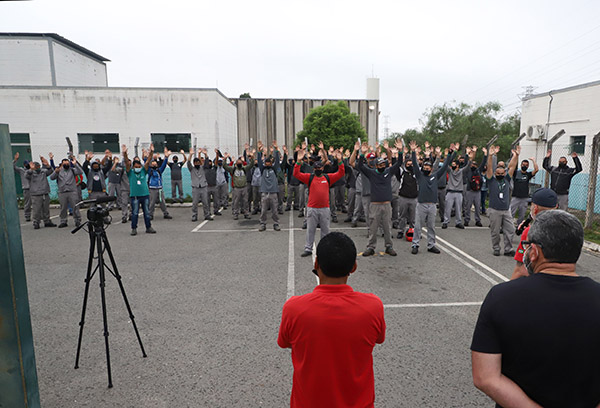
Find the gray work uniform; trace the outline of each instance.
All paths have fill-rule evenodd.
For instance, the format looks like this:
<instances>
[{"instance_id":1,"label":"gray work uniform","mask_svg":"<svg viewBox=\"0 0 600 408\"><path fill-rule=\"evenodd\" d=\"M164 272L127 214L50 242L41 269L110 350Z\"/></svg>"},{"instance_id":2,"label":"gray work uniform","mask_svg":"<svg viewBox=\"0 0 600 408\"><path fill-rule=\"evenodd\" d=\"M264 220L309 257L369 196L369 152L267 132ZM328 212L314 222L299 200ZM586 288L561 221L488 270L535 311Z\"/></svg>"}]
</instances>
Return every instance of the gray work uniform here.
<instances>
[{"instance_id":1,"label":"gray work uniform","mask_svg":"<svg viewBox=\"0 0 600 408\"><path fill-rule=\"evenodd\" d=\"M188 160L188 169L190 172L192 191L192 214L193 218L197 218L198 214L198 203L202 201L204 216L206 218L210 216L207 186L208 186L205 174L205 170L207 167L207 163L205 161L206 167L201 165L197 168Z\"/></svg>"},{"instance_id":2,"label":"gray work uniform","mask_svg":"<svg viewBox=\"0 0 600 408\"><path fill-rule=\"evenodd\" d=\"M217 206L225 209L228 207L229 201L228 197L229 195L227 179L225 175L227 171L221 166L216 166L216 179L217 183L216 188L216 196Z\"/></svg>"},{"instance_id":3,"label":"gray work uniform","mask_svg":"<svg viewBox=\"0 0 600 408\"><path fill-rule=\"evenodd\" d=\"M462 224L463 201L463 197L465 185L464 180L464 173L470 164L470 160L466 166L455 170L451 169L448 173L447 187L445 209L444 220L444 224L448 224L451 217L451 213L453 208L455 209L455 221L456 225Z\"/></svg>"},{"instance_id":4,"label":"gray work uniform","mask_svg":"<svg viewBox=\"0 0 600 408\"><path fill-rule=\"evenodd\" d=\"M31 221L32 202L31 204L30 186L29 180L26 176L27 169L23 167L19 167L15 164L13 164L14 170L20 175L23 194L24 204L24 216L26 221Z\"/></svg>"},{"instance_id":5,"label":"gray work uniform","mask_svg":"<svg viewBox=\"0 0 600 408\"><path fill-rule=\"evenodd\" d=\"M489 194L489 215L491 232L492 246L493 250L500 250L500 230L502 229L504 237L504 252L508 252L512 250L512 240L515 232L514 221L510 213L510 185L511 177L506 173L504 180L499 181L494 177L487 179Z\"/></svg>"},{"instance_id":6,"label":"gray work uniform","mask_svg":"<svg viewBox=\"0 0 600 408\"><path fill-rule=\"evenodd\" d=\"M118 192L118 197L117 202L121 210L122 214L122 219L126 219L128 217L130 198L130 190L129 177L127 176L125 167L123 163L118 163L116 170L121 174Z\"/></svg>"},{"instance_id":7,"label":"gray work uniform","mask_svg":"<svg viewBox=\"0 0 600 408\"><path fill-rule=\"evenodd\" d=\"M73 210L73 216L76 224L81 223L81 216L79 208L76 205L78 201L78 196L77 191L79 187L76 182L76 175L83 175L83 169L77 163L73 166L70 166L68 170L65 170L61 165L59 172L54 171L49 178L52 180L56 180L58 188L58 195L60 206L60 224L67 224L68 216L68 209L70 206Z\"/></svg>"},{"instance_id":8,"label":"gray work uniform","mask_svg":"<svg viewBox=\"0 0 600 408\"><path fill-rule=\"evenodd\" d=\"M33 170L31 169L26 172L26 177L29 181L30 185L30 191L32 203L33 221L34 226L39 226L40 222L43 220L45 224L50 223L49 206L49 197L50 187L47 178L49 176L53 173L53 170L49 167L44 167L39 170Z\"/></svg>"},{"instance_id":9,"label":"gray work uniform","mask_svg":"<svg viewBox=\"0 0 600 408\"><path fill-rule=\"evenodd\" d=\"M266 225L267 215L268 208L270 208L274 225L279 225L278 206L278 198L279 190L278 179L276 173L279 169L279 152L275 150L273 160L273 168L267 168L263 165L262 154L260 151L258 154L258 166L261 171L261 183L260 187L261 199L261 210L260 225Z\"/></svg>"}]
</instances>

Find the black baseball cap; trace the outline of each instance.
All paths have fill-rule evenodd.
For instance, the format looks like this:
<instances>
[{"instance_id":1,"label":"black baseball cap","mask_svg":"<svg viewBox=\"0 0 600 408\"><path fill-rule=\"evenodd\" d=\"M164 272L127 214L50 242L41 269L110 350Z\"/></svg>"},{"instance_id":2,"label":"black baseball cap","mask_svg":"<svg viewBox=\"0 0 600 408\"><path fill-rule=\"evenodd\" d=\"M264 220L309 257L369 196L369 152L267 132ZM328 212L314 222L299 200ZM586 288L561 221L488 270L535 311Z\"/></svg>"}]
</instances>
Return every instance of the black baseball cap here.
<instances>
[{"instance_id":1,"label":"black baseball cap","mask_svg":"<svg viewBox=\"0 0 600 408\"><path fill-rule=\"evenodd\" d=\"M556 207L558 200L556 192L548 188L539 188L533 193L532 198L532 202L535 204L543 207L552 208Z\"/></svg>"}]
</instances>

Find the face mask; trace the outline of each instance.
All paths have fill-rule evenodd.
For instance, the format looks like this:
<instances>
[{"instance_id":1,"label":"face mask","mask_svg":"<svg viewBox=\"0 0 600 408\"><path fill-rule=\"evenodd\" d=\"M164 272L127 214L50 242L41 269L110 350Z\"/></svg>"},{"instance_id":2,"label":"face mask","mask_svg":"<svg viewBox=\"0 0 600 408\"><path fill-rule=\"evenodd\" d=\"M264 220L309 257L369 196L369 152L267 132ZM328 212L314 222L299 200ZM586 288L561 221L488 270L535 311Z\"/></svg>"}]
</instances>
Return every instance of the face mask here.
<instances>
[{"instance_id":1,"label":"face mask","mask_svg":"<svg viewBox=\"0 0 600 408\"><path fill-rule=\"evenodd\" d=\"M377 170L379 174L380 172L380 174L384 172L385 171L385 167L381 168L378 167Z\"/></svg>"},{"instance_id":2,"label":"face mask","mask_svg":"<svg viewBox=\"0 0 600 408\"><path fill-rule=\"evenodd\" d=\"M523 166L521 168L522 172L527 172L528 168L529 167Z\"/></svg>"},{"instance_id":3,"label":"face mask","mask_svg":"<svg viewBox=\"0 0 600 408\"><path fill-rule=\"evenodd\" d=\"M454 171L457 167L458 166L454 164L451 166Z\"/></svg>"},{"instance_id":4,"label":"face mask","mask_svg":"<svg viewBox=\"0 0 600 408\"><path fill-rule=\"evenodd\" d=\"M35 170L36 173L40 173L41 171L41 169L37 168Z\"/></svg>"},{"instance_id":5,"label":"face mask","mask_svg":"<svg viewBox=\"0 0 600 408\"><path fill-rule=\"evenodd\" d=\"M562 162L560 162L559 165L559 167L563 168L567 167L567 164Z\"/></svg>"},{"instance_id":6,"label":"face mask","mask_svg":"<svg viewBox=\"0 0 600 408\"><path fill-rule=\"evenodd\" d=\"M265 165L265 167L264 165L265 169L270 169L273 167L270 165Z\"/></svg>"},{"instance_id":7,"label":"face mask","mask_svg":"<svg viewBox=\"0 0 600 408\"><path fill-rule=\"evenodd\" d=\"M422 170L423 175L428 176L430 175L431 171L429 170Z\"/></svg>"},{"instance_id":8,"label":"face mask","mask_svg":"<svg viewBox=\"0 0 600 408\"><path fill-rule=\"evenodd\" d=\"M99 171L99 167L92 167L92 170L95 171Z\"/></svg>"},{"instance_id":9,"label":"face mask","mask_svg":"<svg viewBox=\"0 0 600 408\"><path fill-rule=\"evenodd\" d=\"M406 166L406 170L409 172L412 172L413 168L413 166Z\"/></svg>"},{"instance_id":10,"label":"face mask","mask_svg":"<svg viewBox=\"0 0 600 408\"><path fill-rule=\"evenodd\" d=\"M139 168L134 168L134 171L137 173L141 173L142 168L141 167Z\"/></svg>"},{"instance_id":11,"label":"face mask","mask_svg":"<svg viewBox=\"0 0 600 408\"><path fill-rule=\"evenodd\" d=\"M523 263L529 275L533 275L534 273L534 269L528 256L528 253L527 253L531 247L530 245L527 250L525 252L523 258Z\"/></svg>"},{"instance_id":12,"label":"face mask","mask_svg":"<svg viewBox=\"0 0 600 408\"><path fill-rule=\"evenodd\" d=\"M476 166L472 166L471 169L472 171L476 171L477 169L477 167Z\"/></svg>"},{"instance_id":13,"label":"face mask","mask_svg":"<svg viewBox=\"0 0 600 408\"><path fill-rule=\"evenodd\" d=\"M198 164L197 164L193 166L197 169L200 169L201 166Z\"/></svg>"},{"instance_id":14,"label":"face mask","mask_svg":"<svg viewBox=\"0 0 600 408\"><path fill-rule=\"evenodd\" d=\"M504 176L502 175L496 175L496 179L499 181L500 181L504 180Z\"/></svg>"},{"instance_id":15,"label":"face mask","mask_svg":"<svg viewBox=\"0 0 600 408\"><path fill-rule=\"evenodd\" d=\"M156 166L151 166L151 167L153 170L157 170L158 167Z\"/></svg>"},{"instance_id":16,"label":"face mask","mask_svg":"<svg viewBox=\"0 0 600 408\"><path fill-rule=\"evenodd\" d=\"M323 174L323 170L321 169L317 170L314 170L314 172L315 176L319 177Z\"/></svg>"},{"instance_id":17,"label":"face mask","mask_svg":"<svg viewBox=\"0 0 600 408\"><path fill-rule=\"evenodd\" d=\"M178 158L176 157L174 157L173 160L174 163L177 163L178 162Z\"/></svg>"},{"instance_id":18,"label":"face mask","mask_svg":"<svg viewBox=\"0 0 600 408\"><path fill-rule=\"evenodd\" d=\"M68 164L63 164L63 169L68 170L70 169L70 165Z\"/></svg>"},{"instance_id":19,"label":"face mask","mask_svg":"<svg viewBox=\"0 0 600 408\"><path fill-rule=\"evenodd\" d=\"M238 165L237 163L237 168L240 169L244 166L240 163Z\"/></svg>"}]
</instances>

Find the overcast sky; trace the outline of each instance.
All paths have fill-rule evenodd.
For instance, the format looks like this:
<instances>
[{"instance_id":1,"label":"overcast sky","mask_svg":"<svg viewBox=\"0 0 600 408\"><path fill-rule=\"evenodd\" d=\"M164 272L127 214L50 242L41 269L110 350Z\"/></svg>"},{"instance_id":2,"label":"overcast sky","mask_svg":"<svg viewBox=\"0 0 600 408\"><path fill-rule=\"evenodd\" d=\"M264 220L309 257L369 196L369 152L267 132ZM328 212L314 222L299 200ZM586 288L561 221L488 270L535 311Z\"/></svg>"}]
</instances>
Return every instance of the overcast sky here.
<instances>
[{"instance_id":1,"label":"overcast sky","mask_svg":"<svg viewBox=\"0 0 600 408\"><path fill-rule=\"evenodd\" d=\"M366 78L373 74L380 79L380 128L383 132L385 117L389 117L389 132L401 132L418 124L425 109L444 102L463 101L470 103L500 101L509 113L520 107L518 96L527 85L537 86L536 93L600 79L600 0L524 0L483 1L479 0L383 1L323 0L279 1L162 1L106 0L102 1L66 0L34 0L23 2L0 2L0 30L7 32L52 32L67 38L111 60L108 64L109 86L156 87L217 87L230 98L246 92L257 98L366 98Z\"/></svg>"}]
</instances>

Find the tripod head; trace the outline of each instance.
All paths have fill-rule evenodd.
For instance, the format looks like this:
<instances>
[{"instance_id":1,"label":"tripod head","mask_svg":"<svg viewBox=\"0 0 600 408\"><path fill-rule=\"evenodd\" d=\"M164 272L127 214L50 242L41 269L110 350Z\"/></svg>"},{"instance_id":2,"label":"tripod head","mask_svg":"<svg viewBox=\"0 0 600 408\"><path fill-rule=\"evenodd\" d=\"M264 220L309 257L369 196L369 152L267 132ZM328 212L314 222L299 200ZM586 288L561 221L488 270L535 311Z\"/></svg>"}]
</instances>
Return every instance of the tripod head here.
<instances>
[{"instance_id":1,"label":"tripod head","mask_svg":"<svg viewBox=\"0 0 600 408\"><path fill-rule=\"evenodd\" d=\"M112 220L108 209L99 204L103 203L115 201L117 197L113 196L107 196L96 199L82 201L76 204L77 208L78 207L83 204L92 204L90 208L88 209L87 214L88 221L71 231L73 235L86 225L90 224L95 228L104 229L105 224L109 224Z\"/></svg>"}]
</instances>

